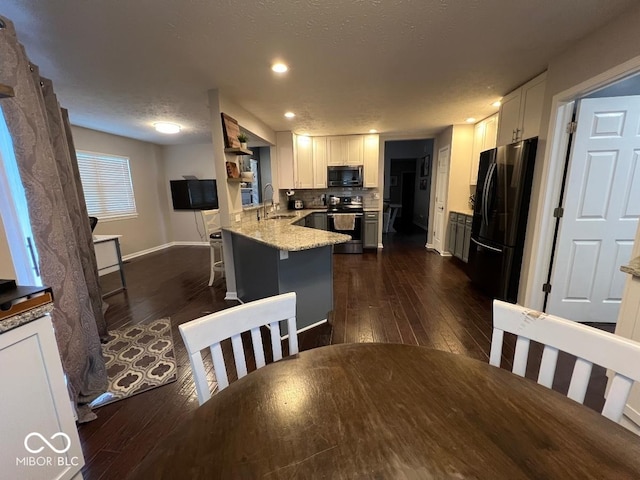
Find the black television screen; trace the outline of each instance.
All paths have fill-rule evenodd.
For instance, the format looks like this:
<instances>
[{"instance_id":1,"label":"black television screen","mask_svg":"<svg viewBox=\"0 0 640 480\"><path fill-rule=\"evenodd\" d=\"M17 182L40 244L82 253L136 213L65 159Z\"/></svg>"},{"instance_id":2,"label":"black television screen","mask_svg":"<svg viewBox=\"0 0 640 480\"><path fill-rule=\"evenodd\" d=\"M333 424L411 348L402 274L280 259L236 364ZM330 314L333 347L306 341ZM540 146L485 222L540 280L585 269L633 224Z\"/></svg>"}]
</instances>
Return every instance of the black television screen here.
<instances>
[{"instance_id":1,"label":"black television screen","mask_svg":"<svg viewBox=\"0 0 640 480\"><path fill-rule=\"evenodd\" d=\"M218 201L216 183L216 179L206 179L202 180L195 179L191 180L170 180L172 200L174 210L206 210L219 208Z\"/></svg>"}]
</instances>

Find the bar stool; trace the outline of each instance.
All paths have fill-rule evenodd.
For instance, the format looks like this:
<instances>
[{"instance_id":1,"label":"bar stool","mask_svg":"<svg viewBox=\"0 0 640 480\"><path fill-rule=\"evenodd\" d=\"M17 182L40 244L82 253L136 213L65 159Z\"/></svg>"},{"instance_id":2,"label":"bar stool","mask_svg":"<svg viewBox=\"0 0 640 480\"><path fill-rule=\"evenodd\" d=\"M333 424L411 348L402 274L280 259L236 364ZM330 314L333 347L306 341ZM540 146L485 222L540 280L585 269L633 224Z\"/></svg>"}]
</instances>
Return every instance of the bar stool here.
<instances>
[{"instance_id":1,"label":"bar stool","mask_svg":"<svg viewBox=\"0 0 640 480\"><path fill-rule=\"evenodd\" d=\"M218 208L211 210L202 210L201 213L206 232L209 238L210 252L210 277L208 285L212 286L216 278L216 274L220 272L220 278L224 277L225 273L222 235Z\"/></svg>"}]
</instances>

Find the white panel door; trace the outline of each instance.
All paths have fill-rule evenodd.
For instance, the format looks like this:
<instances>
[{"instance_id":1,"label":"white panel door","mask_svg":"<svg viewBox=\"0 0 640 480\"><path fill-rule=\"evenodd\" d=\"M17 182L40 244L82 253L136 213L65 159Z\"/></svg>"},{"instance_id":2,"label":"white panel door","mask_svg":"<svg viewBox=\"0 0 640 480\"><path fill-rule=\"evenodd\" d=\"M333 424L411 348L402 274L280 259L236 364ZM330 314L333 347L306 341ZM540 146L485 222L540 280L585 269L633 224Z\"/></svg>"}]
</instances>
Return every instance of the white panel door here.
<instances>
[{"instance_id":1,"label":"white panel door","mask_svg":"<svg viewBox=\"0 0 640 480\"><path fill-rule=\"evenodd\" d=\"M547 312L578 321L616 322L626 276L618 268L629 262L640 213L640 96L627 97L583 99L578 106L578 124L569 165L564 204L564 215L561 219L551 282L552 287L547 304Z\"/></svg>"},{"instance_id":2,"label":"white panel door","mask_svg":"<svg viewBox=\"0 0 640 480\"><path fill-rule=\"evenodd\" d=\"M446 147L439 150L438 155L435 202L434 219L433 248L441 254L446 252L445 236L446 220L445 214L447 193L448 188L449 170L450 148Z\"/></svg>"}]
</instances>

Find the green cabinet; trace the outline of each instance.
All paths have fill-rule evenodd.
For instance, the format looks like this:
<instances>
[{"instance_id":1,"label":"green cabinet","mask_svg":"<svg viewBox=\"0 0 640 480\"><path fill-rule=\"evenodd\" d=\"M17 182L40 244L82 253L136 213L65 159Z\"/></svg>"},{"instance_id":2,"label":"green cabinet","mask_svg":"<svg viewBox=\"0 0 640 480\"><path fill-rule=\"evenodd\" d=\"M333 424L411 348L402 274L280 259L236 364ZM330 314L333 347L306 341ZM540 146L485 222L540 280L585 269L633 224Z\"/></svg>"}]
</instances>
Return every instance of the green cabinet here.
<instances>
[{"instance_id":1,"label":"green cabinet","mask_svg":"<svg viewBox=\"0 0 640 480\"><path fill-rule=\"evenodd\" d=\"M327 214L324 212L316 212L309 216L312 220L312 228L323 230L327 231Z\"/></svg>"},{"instance_id":2,"label":"green cabinet","mask_svg":"<svg viewBox=\"0 0 640 480\"><path fill-rule=\"evenodd\" d=\"M378 232L379 212L365 212L364 217L363 248L378 248Z\"/></svg>"}]
</instances>

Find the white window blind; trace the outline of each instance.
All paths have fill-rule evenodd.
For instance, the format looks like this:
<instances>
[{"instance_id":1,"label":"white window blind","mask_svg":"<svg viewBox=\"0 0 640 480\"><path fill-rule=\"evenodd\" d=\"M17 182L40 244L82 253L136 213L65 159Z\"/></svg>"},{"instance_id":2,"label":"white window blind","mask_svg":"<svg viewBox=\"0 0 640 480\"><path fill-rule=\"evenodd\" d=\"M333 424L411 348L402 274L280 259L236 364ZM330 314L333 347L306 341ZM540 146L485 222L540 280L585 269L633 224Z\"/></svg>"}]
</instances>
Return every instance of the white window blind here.
<instances>
[{"instance_id":1,"label":"white window blind","mask_svg":"<svg viewBox=\"0 0 640 480\"><path fill-rule=\"evenodd\" d=\"M128 158L118 156L82 151L77 151L78 165L86 203L89 215L97 217L102 220L135 216L137 214Z\"/></svg>"}]
</instances>

